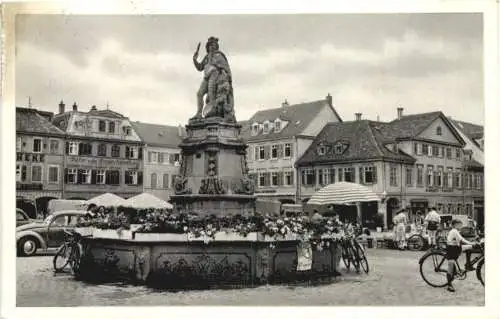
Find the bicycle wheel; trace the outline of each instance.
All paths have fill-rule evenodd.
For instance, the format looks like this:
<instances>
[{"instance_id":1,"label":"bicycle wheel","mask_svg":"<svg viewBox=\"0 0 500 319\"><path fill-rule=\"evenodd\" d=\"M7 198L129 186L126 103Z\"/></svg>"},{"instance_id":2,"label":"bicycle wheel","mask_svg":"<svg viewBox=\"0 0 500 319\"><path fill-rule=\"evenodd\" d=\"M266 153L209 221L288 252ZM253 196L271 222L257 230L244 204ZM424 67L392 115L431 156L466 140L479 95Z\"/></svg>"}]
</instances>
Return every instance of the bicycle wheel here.
<instances>
[{"instance_id":1,"label":"bicycle wheel","mask_svg":"<svg viewBox=\"0 0 500 319\"><path fill-rule=\"evenodd\" d=\"M80 244L76 244L72 250L72 256L71 254L70 264L71 270L73 275L77 275L79 273L81 261L81 249Z\"/></svg>"},{"instance_id":2,"label":"bicycle wheel","mask_svg":"<svg viewBox=\"0 0 500 319\"><path fill-rule=\"evenodd\" d=\"M356 242L356 247L359 263L364 272L368 274L369 272L369 265L367 260L366 255L363 248L360 244Z\"/></svg>"},{"instance_id":3,"label":"bicycle wheel","mask_svg":"<svg viewBox=\"0 0 500 319\"><path fill-rule=\"evenodd\" d=\"M485 285L485 267L484 263L485 261L484 257L481 259L480 259L476 267L476 276L483 286Z\"/></svg>"},{"instance_id":4,"label":"bicycle wheel","mask_svg":"<svg viewBox=\"0 0 500 319\"><path fill-rule=\"evenodd\" d=\"M358 254L356 249L352 246L350 246L349 249L350 253L349 254L350 261L354 267L354 268L358 274L360 271L360 258Z\"/></svg>"},{"instance_id":5,"label":"bicycle wheel","mask_svg":"<svg viewBox=\"0 0 500 319\"><path fill-rule=\"evenodd\" d=\"M343 247L342 250L342 259L345 266L348 272L350 270L350 266L351 262L350 261L348 249L345 248L347 247Z\"/></svg>"},{"instance_id":6,"label":"bicycle wheel","mask_svg":"<svg viewBox=\"0 0 500 319\"><path fill-rule=\"evenodd\" d=\"M53 265L54 269L56 272L60 272L64 270L64 269L68 264L70 260L71 252L71 247L66 243L65 242L58 250L56 254L53 259Z\"/></svg>"},{"instance_id":7,"label":"bicycle wheel","mask_svg":"<svg viewBox=\"0 0 500 319\"><path fill-rule=\"evenodd\" d=\"M424 281L428 284L433 287L445 287L447 284L447 280L446 276L447 272L447 265L445 257L445 253L441 251L433 251L426 254L421 258L419 262L420 266L420 273Z\"/></svg>"},{"instance_id":8,"label":"bicycle wheel","mask_svg":"<svg viewBox=\"0 0 500 319\"><path fill-rule=\"evenodd\" d=\"M424 242L424 238L420 235L417 234L410 236L408 240L407 241L408 249L411 251L421 251L423 248L425 244Z\"/></svg>"}]
</instances>

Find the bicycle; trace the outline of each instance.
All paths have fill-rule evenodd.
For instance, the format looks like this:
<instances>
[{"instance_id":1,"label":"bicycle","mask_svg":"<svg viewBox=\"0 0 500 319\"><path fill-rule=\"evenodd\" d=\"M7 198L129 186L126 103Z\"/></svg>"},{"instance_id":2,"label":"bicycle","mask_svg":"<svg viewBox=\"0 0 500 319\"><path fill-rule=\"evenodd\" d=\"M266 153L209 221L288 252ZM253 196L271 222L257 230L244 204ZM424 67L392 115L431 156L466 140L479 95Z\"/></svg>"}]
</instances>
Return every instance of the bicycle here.
<instances>
[{"instance_id":1,"label":"bicycle","mask_svg":"<svg viewBox=\"0 0 500 319\"><path fill-rule=\"evenodd\" d=\"M350 271L350 265L352 264L357 273L360 273L360 266L366 274L369 272L369 266L363 246L353 237L349 236L343 240L341 244L342 250L342 259L347 270Z\"/></svg>"},{"instance_id":2,"label":"bicycle","mask_svg":"<svg viewBox=\"0 0 500 319\"><path fill-rule=\"evenodd\" d=\"M447 284L447 280L446 276L448 269L448 263L445 257L446 253L446 249L439 247L424 254L419 261L420 274L424 281L429 285L433 287L445 287ZM476 265L476 276L482 285L485 286L485 270L484 263L485 259L484 254L484 242L473 246L479 249L473 249L470 253L478 253L480 254L470 261L472 266ZM454 277L460 280L466 279L468 270L461 268L457 260L455 260L455 270Z\"/></svg>"},{"instance_id":3,"label":"bicycle","mask_svg":"<svg viewBox=\"0 0 500 319\"><path fill-rule=\"evenodd\" d=\"M427 240L423 237L424 231L422 227L417 227L417 231L407 239L407 249L411 251L420 251L424 249L427 245Z\"/></svg>"},{"instance_id":4,"label":"bicycle","mask_svg":"<svg viewBox=\"0 0 500 319\"><path fill-rule=\"evenodd\" d=\"M81 258L83 254L83 249L81 241L84 236L74 231L69 232L69 231L64 230L64 233L67 235L68 239L58 250L56 254L53 259L53 265L55 273L61 272L69 265L72 272L74 274L78 273L80 266Z\"/></svg>"}]
</instances>

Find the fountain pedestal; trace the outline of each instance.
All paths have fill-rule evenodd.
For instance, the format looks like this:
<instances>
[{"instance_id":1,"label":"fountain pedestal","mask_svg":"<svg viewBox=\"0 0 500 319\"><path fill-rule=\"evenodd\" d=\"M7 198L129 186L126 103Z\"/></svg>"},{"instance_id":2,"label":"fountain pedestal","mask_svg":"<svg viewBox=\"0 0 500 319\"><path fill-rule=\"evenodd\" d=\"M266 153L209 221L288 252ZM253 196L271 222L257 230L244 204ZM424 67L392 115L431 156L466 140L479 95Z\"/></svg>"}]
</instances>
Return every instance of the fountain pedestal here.
<instances>
[{"instance_id":1,"label":"fountain pedestal","mask_svg":"<svg viewBox=\"0 0 500 319\"><path fill-rule=\"evenodd\" d=\"M246 152L247 145L240 136L241 124L227 122L222 118L215 118L192 120L186 127L187 136L179 146L181 150L181 164L180 173L175 182L175 195L171 196L171 202L175 205L175 209L181 212L193 212L200 215L211 214L222 216L240 214L253 214L255 210L255 201L253 181L249 180L247 175Z\"/></svg>"}]
</instances>

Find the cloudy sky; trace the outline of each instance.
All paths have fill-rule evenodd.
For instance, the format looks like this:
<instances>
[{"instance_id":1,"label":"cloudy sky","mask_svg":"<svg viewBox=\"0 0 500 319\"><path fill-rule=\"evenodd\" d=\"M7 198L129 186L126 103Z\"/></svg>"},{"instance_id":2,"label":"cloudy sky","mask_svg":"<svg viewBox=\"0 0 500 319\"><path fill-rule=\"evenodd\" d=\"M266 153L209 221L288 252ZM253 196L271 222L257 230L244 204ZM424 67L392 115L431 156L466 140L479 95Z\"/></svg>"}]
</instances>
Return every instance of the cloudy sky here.
<instances>
[{"instance_id":1,"label":"cloudy sky","mask_svg":"<svg viewBox=\"0 0 500 319\"><path fill-rule=\"evenodd\" d=\"M312 15L215 15L207 16L185 15L125 16L69 15L18 15L16 22L16 102L19 107L27 105L29 96L34 107L57 112L59 100L63 99L69 108L75 101L84 111L94 104L103 109L108 102L111 109L138 121L171 125L184 124L196 109L196 94L202 75L195 70L191 58L198 42L204 43L209 36L218 36L222 52L227 54L232 69L237 119L244 120L260 109L279 107L285 98L292 104L324 98L328 93L332 94L336 109L344 120L353 120L355 112L361 112L366 119L393 120L398 105L403 106L406 114L439 110L454 118L484 124L483 77L483 31L481 14L444 14L334 14Z\"/></svg>"}]
</instances>

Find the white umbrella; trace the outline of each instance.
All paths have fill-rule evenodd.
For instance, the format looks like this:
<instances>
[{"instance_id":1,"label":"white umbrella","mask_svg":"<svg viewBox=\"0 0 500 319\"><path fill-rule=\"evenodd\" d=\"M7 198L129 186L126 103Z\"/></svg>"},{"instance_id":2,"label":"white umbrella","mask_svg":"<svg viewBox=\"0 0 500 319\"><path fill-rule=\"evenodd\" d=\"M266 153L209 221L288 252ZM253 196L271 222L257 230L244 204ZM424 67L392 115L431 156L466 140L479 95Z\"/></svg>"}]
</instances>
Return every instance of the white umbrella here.
<instances>
[{"instance_id":1,"label":"white umbrella","mask_svg":"<svg viewBox=\"0 0 500 319\"><path fill-rule=\"evenodd\" d=\"M153 195L148 193L143 193L138 195L137 195L126 200L124 206L147 209L147 208L160 209L172 209L173 205L161 199L160 199Z\"/></svg>"},{"instance_id":2,"label":"white umbrella","mask_svg":"<svg viewBox=\"0 0 500 319\"><path fill-rule=\"evenodd\" d=\"M111 207L122 206L124 205L126 201L122 198L114 194L110 193L106 193L101 195L100 195L86 201L86 204L94 204L98 206Z\"/></svg>"},{"instance_id":3,"label":"white umbrella","mask_svg":"<svg viewBox=\"0 0 500 319\"><path fill-rule=\"evenodd\" d=\"M368 187L356 183L342 182L331 184L324 187L315 193L306 204L320 205L337 204L344 205L359 202L380 201L380 197Z\"/></svg>"}]
</instances>

